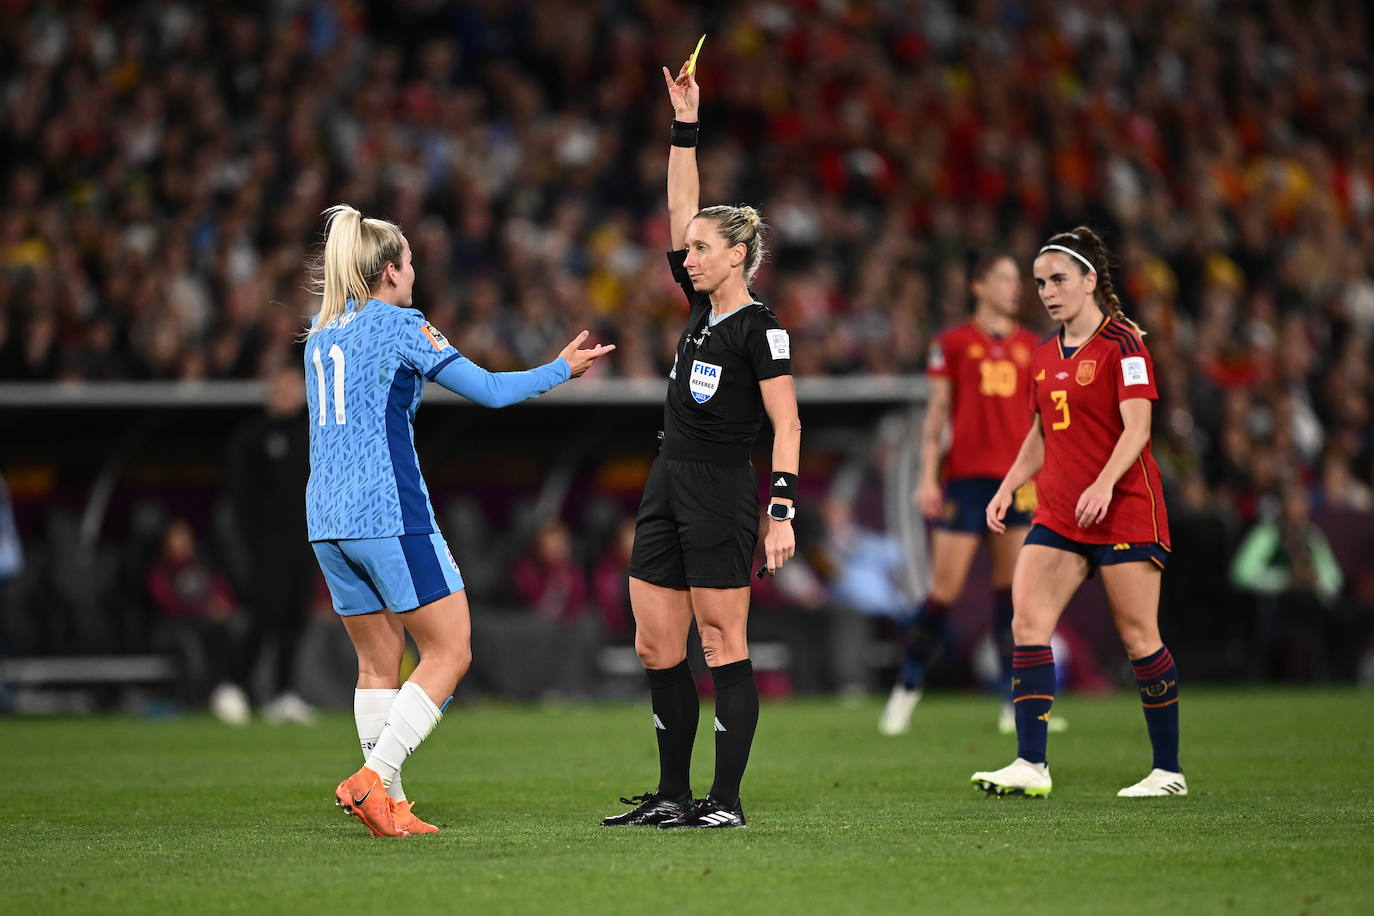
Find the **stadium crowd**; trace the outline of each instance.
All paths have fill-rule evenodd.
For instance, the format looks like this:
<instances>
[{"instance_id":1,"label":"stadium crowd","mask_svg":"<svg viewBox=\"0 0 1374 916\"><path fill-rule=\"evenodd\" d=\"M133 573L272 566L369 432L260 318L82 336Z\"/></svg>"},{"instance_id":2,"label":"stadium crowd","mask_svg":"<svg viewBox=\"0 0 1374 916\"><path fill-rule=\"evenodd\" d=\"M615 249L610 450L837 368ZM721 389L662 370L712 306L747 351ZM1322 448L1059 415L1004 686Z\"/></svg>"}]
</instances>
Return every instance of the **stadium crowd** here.
<instances>
[{"instance_id":1,"label":"stadium crowd","mask_svg":"<svg viewBox=\"0 0 1374 916\"><path fill-rule=\"evenodd\" d=\"M709 101L702 114L703 201L755 203L772 226L772 257L757 286L793 333L793 369L800 377L921 372L930 336L965 313L970 254L1001 246L1026 266L1045 236L1087 222L1118 252L1117 288L1144 329L1161 378L1155 446L1182 539L1202 545L1181 567L1234 568L1230 587L1262 596L1300 592L1324 608L1340 593L1363 609L1374 607L1374 567L1347 568L1334 592L1322 544L1309 545L1307 511L1370 513L1374 480L1374 132L1370 131L1370 24L1360 4L1167 0L1026 2L741 2L707 10L665 0L548 3L283 1L272 3L12 3L0 8L5 165L0 210L0 381L252 378L299 359L294 339L314 305L301 268L319 240L319 211L340 200L403 225L416 252L416 301L470 358L495 370L539 364L584 324L620 347L607 373L657 378L671 365L681 301L662 260L667 120L658 66L680 62L699 33L709 33L699 72ZM1272 517L1277 551L1236 551L1244 531ZM1026 322L1046 324L1028 283ZM537 593L533 572L521 571L521 589Z\"/></svg>"}]
</instances>

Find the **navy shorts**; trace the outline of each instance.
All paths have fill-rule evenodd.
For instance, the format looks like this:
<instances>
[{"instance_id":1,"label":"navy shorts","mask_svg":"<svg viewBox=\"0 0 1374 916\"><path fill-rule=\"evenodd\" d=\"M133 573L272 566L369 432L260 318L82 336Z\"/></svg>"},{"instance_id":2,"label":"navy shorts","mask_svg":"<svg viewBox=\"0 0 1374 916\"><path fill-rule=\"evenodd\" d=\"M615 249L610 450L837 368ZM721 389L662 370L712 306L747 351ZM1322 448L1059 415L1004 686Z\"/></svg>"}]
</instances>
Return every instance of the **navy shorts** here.
<instances>
[{"instance_id":1,"label":"navy shorts","mask_svg":"<svg viewBox=\"0 0 1374 916\"><path fill-rule=\"evenodd\" d=\"M932 523L935 527L945 530L980 534L987 533L986 510L1002 481L993 477L949 479L944 485L944 505L942 517ZM1030 525L1037 505L1037 496L1034 481L1029 481L1015 492L1015 495L1003 521L1008 528Z\"/></svg>"},{"instance_id":2,"label":"navy shorts","mask_svg":"<svg viewBox=\"0 0 1374 916\"><path fill-rule=\"evenodd\" d=\"M1070 539L1041 524L1035 524L1025 538L1025 545L1037 544L1078 554L1087 560L1091 573L1101 566L1132 562L1149 561L1154 563L1162 570L1166 567L1169 549L1156 542L1101 544L1087 543Z\"/></svg>"},{"instance_id":3,"label":"navy shorts","mask_svg":"<svg viewBox=\"0 0 1374 916\"><path fill-rule=\"evenodd\" d=\"M464 585L459 569L442 535L436 534L411 534L393 537L316 541L312 545L329 589L335 612L342 616L362 615L384 609L396 612L410 611L463 589Z\"/></svg>"}]
</instances>

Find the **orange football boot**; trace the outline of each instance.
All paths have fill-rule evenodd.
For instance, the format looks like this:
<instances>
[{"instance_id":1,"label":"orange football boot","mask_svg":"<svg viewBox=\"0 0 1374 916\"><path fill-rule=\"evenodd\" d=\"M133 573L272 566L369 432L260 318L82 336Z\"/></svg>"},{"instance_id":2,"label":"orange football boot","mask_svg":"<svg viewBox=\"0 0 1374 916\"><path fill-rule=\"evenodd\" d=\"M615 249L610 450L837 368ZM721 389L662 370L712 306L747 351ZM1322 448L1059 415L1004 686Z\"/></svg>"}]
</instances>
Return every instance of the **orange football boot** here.
<instances>
[{"instance_id":1,"label":"orange football boot","mask_svg":"<svg viewBox=\"0 0 1374 916\"><path fill-rule=\"evenodd\" d=\"M401 837L409 835L407 831L397 826L386 790L376 772L365 766L336 787L336 803L346 811L359 819L369 830L373 836L388 837Z\"/></svg>"},{"instance_id":2,"label":"orange football boot","mask_svg":"<svg viewBox=\"0 0 1374 916\"><path fill-rule=\"evenodd\" d=\"M437 834L441 832L438 827L423 821L414 814L412 809L413 805L409 800L401 800L389 799L392 806L394 823L399 828L411 835L430 834Z\"/></svg>"}]
</instances>

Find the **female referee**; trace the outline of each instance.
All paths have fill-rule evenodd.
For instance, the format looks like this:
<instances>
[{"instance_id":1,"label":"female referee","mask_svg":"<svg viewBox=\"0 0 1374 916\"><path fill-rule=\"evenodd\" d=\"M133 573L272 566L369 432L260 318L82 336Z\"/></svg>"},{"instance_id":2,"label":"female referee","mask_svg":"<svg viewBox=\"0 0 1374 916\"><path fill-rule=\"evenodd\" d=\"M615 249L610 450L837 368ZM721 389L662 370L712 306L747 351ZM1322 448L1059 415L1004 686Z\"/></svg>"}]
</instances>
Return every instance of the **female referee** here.
<instances>
[{"instance_id":1,"label":"female referee","mask_svg":"<svg viewBox=\"0 0 1374 916\"><path fill-rule=\"evenodd\" d=\"M1001 252L982 256L972 269L970 285L976 305L971 318L942 332L933 342L929 362L930 397L923 423L920 478L916 494L917 505L933 527L930 550L932 573L931 590L910 630L903 663L879 723L882 735L904 734L921 693L927 667L941 643L948 611L961 594L980 542L986 539L991 554L994 607L993 632L1001 662L1001 680L1004 699L1010 683L1012 599L1010 586L1015 559L1029 527L1035 499L1033 482L1017 491L1004 534L991 535L986 531L985 508L1011 464L1031 422L1025 408L1030 356L1039 339L1017 323L1022 279L1014 258ZM1009 699L999 721L1004 732L1015 730ZM941 449L947 425L950 429L950 447L941 463Z\"/></svg>"},{"instance_id":2,"label":"female referee","mask_svg":"<svg viewBox=\"0 0 1374 916\"><path fill-rule=\"evenodd\" d=\"M972 774L974 784L994 794L1049 795L1052 783L1046 760L1047 726L1056 684L1050 639L1061 613L1080 585L1100 568L1117 632L1134 668L1154 755L1153 769L1143 780L1118 792L1123 798L1188 794L1178 760L1178 670L1157 629L1160 583L1169 548L1169 532L1159 472L1149 450L1152 404L1157 395L1153 366L1139 328L1125 316L1109 275L1109 252L1091 228L1051 236L1034 261L1034 276L1041 300L1061 329L1032 353L1030 396L1035 416L1015 462L985 511L988 528L1001 534L1016 489L1038 471L1039 506L1014 570L1013 689L1018 747L1018 758L1000 770Z\"/></svg>"},{"instance_id":3,"label":"female referee","mask_svg":"<svg viewBox=\"0 0 1374 916\"><path fill-rule=\"evenodd\" d=\"M394 223L363 217L356 209L342 204L326 210L326 237L321 268L322 306L305 338L311 472L307 486L307 532L335 605L357 653L359 670L354 713L366 764L336 788L336 802L360 819L376 837L439 832L413 815L400 785L400 766L440 721L443 707L470 664L470 613L460 572L437 526L414 447L412 425L426 379L432 380L487 407L500 407L534 396L582 374L613 345L578 349L588 332L583 331L552 362L526 372L490 373L467 360L412 305L414 273L409 242ZM420 660L408 682L398 684L405 630L419 648Z\"/></svg>"},{"instance_id":4,"label":"female referee","mask_svg":"<svg viewBox=\"0 0 1374 916\"><path fill-rule=\"evenodd\" d=\"M764 255L761 218L752 207L715 206L698 211L697 143L699 88L687 63L675 79L662 70L674 111L667 181L672 248L668 255L672 273L690 303L690 319L677 347L666 398L660 454L651 469L637 517L628 578L638 654L648 673L661 773L656 791L624 800L633 809L602 821L603 826L656 825L664 829L745 827L739 792L758 717L758 696L746 640L751 564L759 527L758 489L749 454L765 410L774 429L768 530L764 538L767 570L774 571L794 554L793 517L801 431L790 367L789 337L772 312L751 296L749 286ZM698 718L698 698L685 650L689 629L695 617L716 693L714 782L706 798L694 802L688 776Z\"/></svg>"}]
</instances>

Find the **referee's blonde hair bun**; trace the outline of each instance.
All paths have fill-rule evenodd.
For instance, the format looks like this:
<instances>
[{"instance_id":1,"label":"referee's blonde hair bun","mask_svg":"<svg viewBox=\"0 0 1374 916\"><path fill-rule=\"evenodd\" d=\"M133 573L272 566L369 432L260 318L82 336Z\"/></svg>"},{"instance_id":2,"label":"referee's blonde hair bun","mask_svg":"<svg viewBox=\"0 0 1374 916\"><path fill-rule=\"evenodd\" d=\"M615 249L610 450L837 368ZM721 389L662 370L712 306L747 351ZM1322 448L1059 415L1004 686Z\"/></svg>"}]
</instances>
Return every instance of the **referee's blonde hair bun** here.
<instances>
[{"instance_id":1,"label":"referee's blonde hair bun","mask_svg":"<svg viewBox=\"0 0 1374 916\"><path fill-rule=\"evenodd\" d=\"M752 283L767 253L765 237L768 228L759 212L753 206L743 205L737 207L718 205L700 210L695 217L711 220L729 247L741 244L746 246L746 254L742 266L746 284Z\"/></svg>"}]
</instances>

